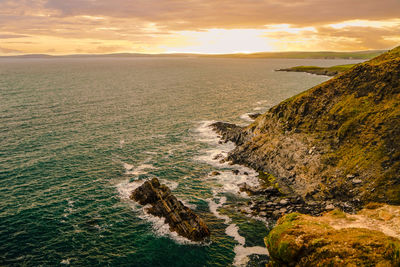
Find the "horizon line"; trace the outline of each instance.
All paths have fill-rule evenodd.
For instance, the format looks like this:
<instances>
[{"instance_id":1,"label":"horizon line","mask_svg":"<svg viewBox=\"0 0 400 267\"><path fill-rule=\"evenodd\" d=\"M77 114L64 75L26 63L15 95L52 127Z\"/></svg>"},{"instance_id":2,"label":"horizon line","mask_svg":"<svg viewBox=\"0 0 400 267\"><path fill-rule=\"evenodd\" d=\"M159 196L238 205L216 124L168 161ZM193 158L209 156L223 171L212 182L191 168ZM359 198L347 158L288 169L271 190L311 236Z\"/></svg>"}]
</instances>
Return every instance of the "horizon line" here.
<instances>
[{"instance_id":1,"label":"horizon line","mask_svg":"<svg viewBox=\"0 0 400 267\"><path fill-rule=\"evenodd\" d=\"M342 51L327 50L309 51L270 51L248 52L219 53L209 53L187 52L174 52L152 53L130 52L101 53L87 53L65 54L55 54L33 53L22 54L6 55L0 55L0 58L21 57L80 57L111 56L124 56L122 55L131 56L174 56L178 55L197 56L231 56L240 55L247 56L263 54L274 54L297 53L301 53L305 54L310 53L345 53L343 54L352 53L361 53L384 52L391 49L371 49L369 50L364 50Z\"/></svg>"}]
</instances>

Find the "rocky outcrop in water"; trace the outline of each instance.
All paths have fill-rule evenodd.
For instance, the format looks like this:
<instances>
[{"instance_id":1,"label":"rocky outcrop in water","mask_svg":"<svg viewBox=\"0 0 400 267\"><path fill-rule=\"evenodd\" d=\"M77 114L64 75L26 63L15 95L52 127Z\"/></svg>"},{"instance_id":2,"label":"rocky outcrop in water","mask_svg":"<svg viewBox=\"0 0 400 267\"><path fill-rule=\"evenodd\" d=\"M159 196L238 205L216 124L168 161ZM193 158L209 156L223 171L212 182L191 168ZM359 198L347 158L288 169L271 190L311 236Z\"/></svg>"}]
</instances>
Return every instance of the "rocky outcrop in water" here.
<instances>
[{"instance_id":1,"label":"rocky outcrop in water","mask_svg":"<svg viewBox=\"0 0 400 267\"><path fill-rule=\"evenodd\" d=\"M249 118L253 120L254 120L260 116L262 114L258 113L252 113L248 114Z\"/></svg>"},{"instance_id":2,"label":"rocky outcrop in water","mask_svg":"<svg viewBox=\"0 0 400 267\"><path fill-rule=\"evenodd\" d=\"M210 236L210 232L207 226L202 219L189 208L187 207L172 194L170 189L165 185L161 185L157 178L154 178L150 181L146 181L139 187L133 191L130 198L138 202L142 205L150 204L152 207L147 208L147 212L158 217L165 218L165 222L169 224L170 230L176 232L181 236L185 237L193 241L201 241Z\"/></svg>"},{"instance_id":3,"label":"rocky outcrop in water","mask_svg":"<svg viewBox=\"0 0 400 267\"><path fill-rule=\"evenodd\" d=\"M210 127L216 132L221 135L221 139L225 142L229 141L234 143L239 146L242 142L244 135L243 131L243 127L241 127L231 123L221 122L216 122L210 125Z\"/></svg>"}]
</instances>

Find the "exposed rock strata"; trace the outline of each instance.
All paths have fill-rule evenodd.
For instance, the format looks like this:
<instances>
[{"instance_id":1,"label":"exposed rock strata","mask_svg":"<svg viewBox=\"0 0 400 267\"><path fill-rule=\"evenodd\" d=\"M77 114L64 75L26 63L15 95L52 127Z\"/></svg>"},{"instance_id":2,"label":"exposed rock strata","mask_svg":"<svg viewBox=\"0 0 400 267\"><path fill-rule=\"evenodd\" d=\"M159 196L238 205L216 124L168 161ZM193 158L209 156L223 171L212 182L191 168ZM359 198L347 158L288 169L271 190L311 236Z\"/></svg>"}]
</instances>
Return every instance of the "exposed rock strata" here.
<instances>
[{"instance_id":1,"label":"exposed rock strata","mask_svg":"<svg viewBox=\"0 0 400 267\"><path fill-rule=\"evenodd\" d=\"M138 202L142 205L150 204L152 207L147 208L147 212L156 216L165 218L166 223L168 223L171 231L175 231L180 235L194 241L201 241L210 236L210 232L207 226L202 219L175 197L171 193L170 189L166 186L160 184L157 178L154 178L150 181L145 181L142 186L139 187L133 191L130 198Z\"/></svg>"},{"instance_id":2,"label":"exposed rock strata","mask_svg":"<svg viewBox=\"0 0 400 267\"><path fill-rule=\"evenodd\" d=\"M236 164L241 164L272 175L284 193L297 195L308 201L326 201L333 200L352 206L357 206L370 201L387 202L394 204L400 204L400 82L400 47L367 62L360 64L328 81L279 104L257 118L255 122L244 128L226 123L216 123L211 126L227 141L233 141L238 145L226 158Z\"/></svg>"},{"instance_id":3,"label":"exposed rock strata","mask_svg":"<svg viewBox=\"0 0 400 267\"><path fill-rule=\"evenodd\" d=\"M242 143L243 138L244 140L243 131L243 127L238 126L234 124L223 122L217 122L210 125L210 127L216 132L221 135L221 139L225 142L231 141L237 145L243 144Z\"/></svg>"}]
</instances>

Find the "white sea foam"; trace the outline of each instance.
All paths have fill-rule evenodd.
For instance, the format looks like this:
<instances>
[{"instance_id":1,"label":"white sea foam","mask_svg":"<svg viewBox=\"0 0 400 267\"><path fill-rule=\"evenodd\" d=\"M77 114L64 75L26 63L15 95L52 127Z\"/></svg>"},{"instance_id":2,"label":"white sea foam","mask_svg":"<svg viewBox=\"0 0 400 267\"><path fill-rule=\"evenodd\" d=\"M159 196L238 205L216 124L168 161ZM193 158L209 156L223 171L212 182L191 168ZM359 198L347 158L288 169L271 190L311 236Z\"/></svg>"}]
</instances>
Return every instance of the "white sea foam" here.
<instances>
[{"instance_id":1,"label":"white sea foam","mask_svg":"<svg viewBox=\"0 0 400 267\"><path fill-rule=\"evenodd\" d=\"M233 264L235 266L246 266L249 260L248 256L253 254L264 255L269 255L268 251L266 247L257 246L251 247L245 247L245 238L239 234L239 227L235 224L230 224L231 220L228 216L222 215L218 212L218 208L222 206L226 202L226 197L220 197L218 205L214 200L208 199L210 211L218 218L224 220L224 224L229 224L225 230L225 233L229 236L233 237L239 244L234 247L235 256ZM214 194L214 199L217 197Z\"/></svg>"},{"instance_id":2,"label":"white sea foam","mask_svg":"<svg viewBox=\"0 0 400 267\"><path fill-rule=\"evenodd\" d=\"M144 153L152 155L156 155L159 153L152 151L145 151Z\"/></svg>"},{"instance_id":3,"label":"white sea foam","mask_svg":"<svg viewBox=\"0 0 400 267\"><path fill-rule=\"evenodd\" d=\"M269 102L268 100L261 100L256 102L257 105L261 105L265 104Z\"/></svg>"},{"instance_id":4,"label":"white sea foam","mask_svg":"<svg viewBox=\"0 0 400 267\"><path fill-rule=\"evenodd\" d=\"M162 182L160 181L163 185L164 184L169 187L169 189L173 191L174 190L179 186L179 183L175 181L169 180L163 180Z\"/></svg>"},{"instance_id":5,"label":"white sea foam","mask_svg":"<svg viewBox=\"0 0 400 267\"><path fill-rule=\"evenodd\" d=\"M225 231L227 235L233 237L239 244L243 246L245 243L245 238L239 234L238 229L239 231L239 227L237 225L233 224L232 224L228 226Z\"/></svg>"},{"instance_id":6,"label":"white sea foam","mask_svg":"<svg viewBox=\"0 0 400 267\"><path fill-rule=\"evenodd\" d=\"M120 147L121 148L122 148L125 142L123 139L119 141Z\"/></svg>"},{"instance_id":7,"label":"white sea foam","mask_svg":"<svg viewBox=\"0 0 400 267\"><path fill-rule=\"evenodd\" d=\"M245 121L249 122L253 122L254 120L252 118L251 119L249 115L253 113L246 113L244 114L243 114L239 117Z\"/></svg>"},{"instance_id":8,"label":"white sea foam","mask_svg":"<svg viewBox=\"0 0 400 267\"><path fill-rule=\"evenodd\" d=\"M180 236L175 232L170 230L170 226L165 222L165 219L160 217L154 216L146 212L146 208L148 208L148 206L144 206L143 208L142 206L142 211L139 215L139 219L140 218L151 223L153 232L158 236L167 237L171 238L171 239L180 244L202 245L206 245L205 244L204 242L195 242L188 239L184 237Z\"/></svg>"},{"instance_id":9,"label":"white sea foam","mask_svg":"<svg viewBox=\"0 0 400 267\"><path fill-rule=\"evenodd\" d=\"M124 181L116 185L117 190L122 200L129 200L132 192L133 191L141 185L142 185L144 181L142 180L131 181L127 180L128 181Z\"/></svg>"},{"instance_id":10,"label":"white sea foam","mask_svg":"<svg viewBox=\"0 0 400 267\"><path fill-rule=\"evenodd\" d=\"M59 264L70 265L70 260L68 259L64 259L60 262L61 263Z\"/></svg>"},{"instance_id":11,"label":"white sea foam","mask_svg":"<svg viewBox=\"0 0 400 267\"><path fill-rule=\"evenodd\" d=\"M124 163L124 168L126 164L128 168L125 168L126 170L126 174L129 175L135 175L137 176L141 174L147 174L148 170L155 169L157 168L152 165L153 164L143 163L139 165L135 168L134 169L132 165ZM132 168L130 168L131 166Z\"/></svg>"},{"instance_id":12,"label":"white sea foam","mask_svg":"<svg viewBox=\"0 0 400 267\"><path fill-rule=\"evenodd\" d=\"M219 139L217 135L212 129L210 126L213 123L217 121L202 121L199 126L195 129L195 131L198 135L199 139L199 141L209 143L218 143Z\"/></svg>"},{"instance_id":13,"label":"white sea foam","mask_svg":"<svg viewBox=\"0 0 400 267\"><path fill-rule=\"evenodd\" d=\"M235 255L236 253L233 264L235 266L246 266L249 260L249 256L253 254L262 255L269 255L268 249L265 247L258 246L250 247L245 247L241 245L237 245L234 249Z\"/></svg>"},{"instance_id":14,"label":"white sea foam","mask_svg":"<svg viewBox=\"0 0 400 267\"><path fill-rule=\"evenodd\" d=\"M211 144L212 148L206 150L200 155L195 157L195 160L204 162L218 168L229 169L229 170L220 171L220 175L213 176L209 175L206 179L211 179L222 185L222 192L228 192L240 195L246 197L246 194L240 194L239 189L239 184L244 183L244 182L251 186L259 186L258 173L252 169L239 165L230 165L230 163L226 162L221 163L220 160L226 157L230 151L234 149L235 145L234 143L230 142L220 144L218 136L209 126L213 121L206 121L201 123L201 125L196 130L200 136L200 141L206 142ZM235 175L231 170L238 170L239 174Z\"/></svg>"},{"instance_id":15,"label":"white sea foam","mask_svg":"<svg viewBox=\"0 0 400 267\"><path fill-rule=\"evenodd\" d=\"M181 200L182 203L187 207L193 210L195 210L197 207L195 204L191 203L190 204L188 200Z\"/></svg>"},{"instance_id":16,"label":"white sea foam","mask_svg":"<svg viewBox=\"0 0 400 267\"><path fill-rule=\"evenodd\" d=\"M212 180L221 185L221 187L217 190L222 193L227 193L227 192L238 195L245 198L248 198L248 195L246 193L240 192L240 185L245 183L251 186L259 186L259 181L257 177L257 173L254 171L237 165L235 169L239 171L239 174L235 175L232 170L228 170L220 171L220 175L209 175L206 179ZM247 171L248 175L243 174Z\"/></svg>"},{"instance_id":17,"label":"white sea foam","mask_svg":"<svg viewBox=\"0 0 400 267\"><path fill-rule=\"evenodd\" d=\"M228 224L232 221L231 220L227 215L223 215L218 212L218 208L222 206L225 202L226 201L226 197L222 197L219 199L219 203L217 203L212 199L208 199L209 207L210 211L218 218L224 220L225 225L226 224Z\"/></svg>"},{"instance_id":18,"label":"white sea foam","mask_svg":"<svg viewBox=\"0 0 400 267\"><path fill-rule=\"evenodd\" d=\"M63 217L66 218L71 214L73 213L74 209L74 201L68 198L67 201L67 206L64 210L64 212ZM62 222L65 222L63 219Z\"/></svg>"},{"instance_id":19,"label":"white sea foam","mask_svg":"<svg viewBox=\"0 0 400 267\"><path fill-rule=\"evenodd\" d=\"M123 168L124 166L125 170L130 171L134 168L134 166L130 164L126 163L123 163Z\"/></svg>"},{"instance_id":20,"label":"white sea foam","mask_svg":"<svg viewBox=\"0 0 400 267\"><path fill-rule=\"evenodd\" d=\"M199 141L211 144L213 148L206 150L203 154L196 157L195 160L204 162L224 170L219 170L219 175L213 175L209 174L206 179L212 180L221 185L221 187L213 189L213 198L208 199L209 207L210 210L217 218L222 219L227 226L225 233L229 236L233 237L239 244L234 248L235 256L233 264L235 266L245 266L249 260L248 256L253 254L268 255L268 251L267 248L258 246L252 247L245 247L245 238L239 234L239 227L235 224L231 224L232 220L227 215L219 214L218 209L224 205L226 201L226 197L221 195L228 192L239 195L243 197L248 197L247 194L239 192L239 185L244 182L251 186L259 186L258 174L257 172L249 168L238 165L231 165L226 162L220 163L221 159L226 157L229 152L236 146L231 142L220 144L218 136L209 126L213 121L203 121L196 130L199 136ZM231 170L238 170L239 174L234 174ZM260 107L254 110L261 110L265 109L264 107ZM264 101L259 101L259 105L264 104ZM243 114L240 118L247 119ZM250 119L248 114L245 115Z\"/></svg>"}]
</instances>

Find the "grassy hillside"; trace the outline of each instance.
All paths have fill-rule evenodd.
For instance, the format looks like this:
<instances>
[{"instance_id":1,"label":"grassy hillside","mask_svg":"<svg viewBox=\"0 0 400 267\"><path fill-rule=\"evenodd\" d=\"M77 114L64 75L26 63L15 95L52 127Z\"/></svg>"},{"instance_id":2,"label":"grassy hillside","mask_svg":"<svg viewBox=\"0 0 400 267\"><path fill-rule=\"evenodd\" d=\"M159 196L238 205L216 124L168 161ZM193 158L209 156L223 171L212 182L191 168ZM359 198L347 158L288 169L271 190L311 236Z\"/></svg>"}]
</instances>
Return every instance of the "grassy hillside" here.
<instances>
[{"instance_id":1,"label":"grassy hillside","mask_svg":"<svg viewBox=\"0 0 400 267\"><path fill-rule=\"evenodd\" d=\"M228 156L232 160L271 174L283 185L290 187L292 191L314 200L334 199L344 201L365 203L371 201L386 202L400 205L400 46L367 62L359 64L330 80L287 100L272 108L245 129L247 138Z\"/></svg>"},{"instance_id":2,"label":"grassy hillside","mask_svg":"<svg viewBox=\"0 0 400 267\"><path fill-rule=\"evenodd\" d=\"M399 207L385 205L380 207L369 207L354 215L350 215L337 210L332 211L320 217L315 217L294 213L287 215L279 220L277 225L265 239L272 260L268 266L400 266L400 245L398 224L400 220Z\"/></svg>"}]
</instances>

